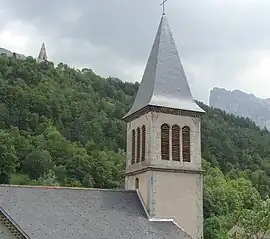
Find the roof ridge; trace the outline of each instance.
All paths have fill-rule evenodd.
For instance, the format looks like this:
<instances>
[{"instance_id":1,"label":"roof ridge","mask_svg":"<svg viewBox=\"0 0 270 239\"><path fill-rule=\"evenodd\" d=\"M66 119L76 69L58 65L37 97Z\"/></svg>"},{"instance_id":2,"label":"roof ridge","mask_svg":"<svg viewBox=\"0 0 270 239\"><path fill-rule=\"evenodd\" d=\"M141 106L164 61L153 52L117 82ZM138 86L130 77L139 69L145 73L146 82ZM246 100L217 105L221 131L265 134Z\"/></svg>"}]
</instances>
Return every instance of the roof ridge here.
<instances>
[{"instance_id":1,"label":"roof ridge","mask_svg":"<svg viewBox=\"0 0 270 239\"><path fill-rule=\"evenodd\" d=\"M150 215L147 209L146 208L145 204L141 195L138 189L136 189L137 195L141 204L146 215L149 221L150 218Z\"/></svg>"},{"instance_id":2,"label":"roof ridge","mask_svg":"<svg viewBox=\"0 0 270 239\"><path fill-rule=\"evenodd\" d=\"M153 222L171 222L184 233L187 234L185 235L191 238L191 236L178 224L174 218L160 218L150 217L150 215L147 209L146 210L145 202L144 204L143 199L141 195L139 190L137 188L136 191L140 202L143 208L144 212L145 212L148 219L148 221Z\"/></svg>"},{"instance_id":3,"label":"roof ridge","mask_svg":"<svg viewBox=\"0 0 270 239\"><path fill-rule=\"evenodd\" d=\"M58 186L51 186L33 185L18 185L4 184L0 184L0 187L15 188L28 188L45 189L57 189L59 190L64 189L75 190L96 191L104 191L121 192L133 192L137 191L135 190L130 189L130 190L121 189L115 188L117 189L108 189L94 188L76 187Z\"/></svg>"},{"instance_id":4,"label":"roof ridge","mask_svg":"<svg viewBox=\"0 0 270 239\"><path fill-rule=\"evenodd\" d=\"M172 220L174 221L172 221L174 225L181 229L187 236L191 238L191 236L182 228L184 227L182 227L177 223L175 219Z\"/></svg>"},{"instance_id":5,"label":"roof ridge","mask_svg":"<svg viewBox=\"0 0 270 239\"><path fill-rule=\"evenodd\" d=\"M13 219L0 205L0 214L1 214L5 217L6 217L9 222L14 226L12 227L15 227L22 236L27 239L31 239L30 238L22 229Z\"/></svg>"},{"instance_id":6,"label":"roof ridge","mask_svg":"<svg viewBox=\"0 0 270 239\"><path fill-rule=\"evenodd\" d=\"M187 234L185 235L191 238L191 236L182 228L184 227L182 227L178 224L174 218L156 218L152 217L154 218L149 218L149 221L154 222L171 222L177 227L184 233Z\"/></svg>"}]
</instances>

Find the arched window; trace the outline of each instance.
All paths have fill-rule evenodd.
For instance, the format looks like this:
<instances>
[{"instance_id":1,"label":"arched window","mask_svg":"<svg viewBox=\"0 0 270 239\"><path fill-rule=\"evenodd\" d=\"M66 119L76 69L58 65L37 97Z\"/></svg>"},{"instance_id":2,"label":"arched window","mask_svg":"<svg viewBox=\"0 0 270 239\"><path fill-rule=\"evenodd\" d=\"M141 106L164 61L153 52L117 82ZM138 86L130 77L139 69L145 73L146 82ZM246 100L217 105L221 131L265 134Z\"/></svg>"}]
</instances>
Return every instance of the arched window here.
<instances>
[{"instance_id":1,"label":"arched window","mask_svg":"<svg viewBox=\"0 0 270 239\"><path fill-rule=\"evenodd\" d=\"M164 160L169 160L170 158L169 139L169 125L165 124L164 123L161 127L161 159Z\"/></svg>"},{"instance_id":2,"label":"arched window","mask_svg":"<svg viewBox=\"0 0 270 239\"><path fill-rule=\"evenodd\" d=\"M175 161L180 161L180 127L178 125L174 125L172 128L172 160Z\"/></svg>"},{"instance_id":3,"label":"arched window","mask_svg":"<svg viewBox=\"0 0 270 239\"><path fill-rule=\"evenodd\" d=\"M135 142L136 144L135 140L136 136L135 138L135 131L133 128L132 133L132 155L131 164L134 164L135 162Z\"/></svg>"},{"instance_id":4,"label":"arched window","mask_svg":"<svg viewBox=\"0 0 270 239\"><path fill-rule=\"evenodd\" d=\"M146 128L144 124L142 127L142 156L141 154L142 161L145 161L145 157L146 151L145 153L146 143Z\"/></svg>"},{"instance_id":5,"label":"arched window","mask_svg":"<svg viewBox=\"0 0 270 239\"><path fill-rule=\"evenodd\" d=\"M186 126L185 125L182 129L182 147L183 161L186 162L190 162L190 128Z\"/></svg>"},{"instance_id":6,"label":"arched window","mask_svg":"<svg viewBox=\"0 0 270 239\"><path fill-rule=\"evenodd\" d=\"M137 177L135 180L135 189L139 189L139 179Z\"/></svg>"},{"instance_id":7,"label":"arched window","mask_svg":"<svg viewBox=\"0 0 270 239\"><path fill-rule=\"evenodd\" d=\"M141 134L139 126L137 129L137 152L136 163L139 163L140 161L140 157L141 155L140 156L141 151L140 153L141 147Z\"/></svg>"}]
</instances>

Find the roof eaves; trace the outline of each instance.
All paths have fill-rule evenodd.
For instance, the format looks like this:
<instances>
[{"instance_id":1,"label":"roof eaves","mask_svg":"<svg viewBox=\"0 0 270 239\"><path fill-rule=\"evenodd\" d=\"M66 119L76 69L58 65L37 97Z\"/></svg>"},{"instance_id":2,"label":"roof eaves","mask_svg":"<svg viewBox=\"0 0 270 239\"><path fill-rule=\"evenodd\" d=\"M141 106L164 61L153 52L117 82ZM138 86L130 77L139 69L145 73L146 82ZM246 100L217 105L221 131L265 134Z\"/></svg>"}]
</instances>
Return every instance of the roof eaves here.
<instances>
[{"instance_id":1,"label":"roof eaves","mask_svg":"<svg viewBox=\"0 0 270 239\"><path fill-rule=\"evenodd\" d=\"M20 227L8 214L0 205L0 213L2 213L12 224L26 239L31 239Z\"/></svg>"},{"instance_id":2,"label":"roof eaves","mask_svg":"<svg viewBox=\"0 0 270 239\"><path fill-rule=\"evenodd\" d=\"M174 218L150 218L149 221L154 222L171 222L177 227L184 233L187 234L185 235L191 239L193 238L178 224Z\"/></svg>"},{"instance_id":3,"label":"roof eaves","mask_svg":"<svg viewBox=\"0 0 270 239\"><path fill-rule=\"evenodd\" d=\"M66 190L82 190L97 191L122 192L133 192L136 190L129 189L129 190L118 188L120 189L108 189L92 188L76 187L72 187L54 186L47 186L29 185L14 185L0 184L0 187L13 188L21 188L21 189L25 188L42 189L49 189Z\"/></svg>"},{"instance_id":4,"label":"roof eaves","mask_svg":"<svg viewBox=\"0 0 270 239\"><path fill-rule=\"evenodd\" d=\"M146 215L148 219L149 221L150 219L150 215L147 209L146 208L145 204L141 195L138 189L136 189L136 192L140 202Z\"/></svg>"}]
</instances>

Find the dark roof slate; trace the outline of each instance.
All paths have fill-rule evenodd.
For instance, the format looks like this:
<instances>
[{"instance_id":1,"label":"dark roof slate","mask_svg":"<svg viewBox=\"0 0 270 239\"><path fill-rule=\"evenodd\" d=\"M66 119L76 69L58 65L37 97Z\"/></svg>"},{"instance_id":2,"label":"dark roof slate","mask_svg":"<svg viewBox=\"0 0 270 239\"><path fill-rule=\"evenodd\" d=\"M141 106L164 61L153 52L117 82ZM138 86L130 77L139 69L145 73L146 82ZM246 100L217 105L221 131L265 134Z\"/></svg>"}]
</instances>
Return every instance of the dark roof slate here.
<instances>
[{"instance_id":1,"label":"dark roof slate","mask_svg":"<svg viewBox=\"0 0 270 239\"><path fill-rule=\"evenodd\" d=\"M162 15L162 16L154 42L138 91L133 105L129 112L123 117L125 118L145 107L149 105L163 107L185 110L204 113L204 110L199 107L193 99L189 85L176 47L170 28L166 15Z\"/></svg>"},{"instance_id":2,"label":"dark roof slate","mask_svg":"<svg viewBox=\"0 0 270 239\"><path fill-rule=\"evenodd\" d=\"M54 188L31 187L11 186L0 186L0 205L5 211L30 238L37 239L101 239L117 239L121 238L138 239L183 239L189 238L183 231L172 222L167 221L155 222L149 220L138 195L136 191L121 191L90 189Z\"/></svg>"}]
</instances>

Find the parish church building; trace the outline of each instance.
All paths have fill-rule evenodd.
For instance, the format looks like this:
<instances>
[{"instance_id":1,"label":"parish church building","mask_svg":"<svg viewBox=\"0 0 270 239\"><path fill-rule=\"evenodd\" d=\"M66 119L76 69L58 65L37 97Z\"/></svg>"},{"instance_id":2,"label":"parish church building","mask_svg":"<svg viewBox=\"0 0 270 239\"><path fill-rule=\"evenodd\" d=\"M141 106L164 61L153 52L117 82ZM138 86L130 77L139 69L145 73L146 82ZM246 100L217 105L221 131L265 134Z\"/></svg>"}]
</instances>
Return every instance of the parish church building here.
<instances>
[{"instance_id":1,"label":"parish church building","mask_svg":"<svg viewBox=\"0 0 270 239\"><path fill-rule=\"evenodd\" d=\"M0 185L0 238L7 239L149 239L203 239L203 178L201 166L201 122L200 117L205 113L193 99L189 85L180 60L166 16L163 13L139 89L133 105L129 111L123 118L127 125L127 145L125 179L125 190L115 190L76 188ZM42 46L40 60L45 60L47 56L44 45Z\"/></svg>"}]
</instances>

